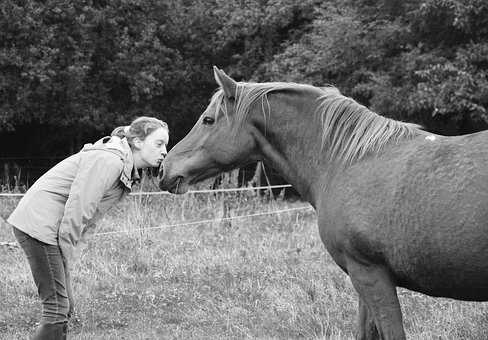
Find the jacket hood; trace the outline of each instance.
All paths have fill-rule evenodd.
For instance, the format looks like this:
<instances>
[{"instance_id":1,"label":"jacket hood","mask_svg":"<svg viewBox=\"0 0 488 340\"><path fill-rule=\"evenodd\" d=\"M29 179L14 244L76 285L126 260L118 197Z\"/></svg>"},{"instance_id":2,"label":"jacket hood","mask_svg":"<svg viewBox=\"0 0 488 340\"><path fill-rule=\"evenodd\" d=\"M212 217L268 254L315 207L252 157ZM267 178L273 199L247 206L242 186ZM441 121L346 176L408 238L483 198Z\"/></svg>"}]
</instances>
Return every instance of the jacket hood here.
<instances>
[{"instance_id":1,"label":"jacket hood","mask_svg":"<svg viewBox=\"0 0 488 340\"><path fill-rule=\"evenodd\" d=\"M124 164L123 170L120 178L121 182L130 190L132 189L132 185L136 182L140 181L139 173L135 167L132 151L128 143L126 138L122 138L115 136L105 137L99 140L93 144L89 143L84 145L82 151L99 150L103 150L108 152L112 152L120 157Z\"/></svg>"}]
</instances>

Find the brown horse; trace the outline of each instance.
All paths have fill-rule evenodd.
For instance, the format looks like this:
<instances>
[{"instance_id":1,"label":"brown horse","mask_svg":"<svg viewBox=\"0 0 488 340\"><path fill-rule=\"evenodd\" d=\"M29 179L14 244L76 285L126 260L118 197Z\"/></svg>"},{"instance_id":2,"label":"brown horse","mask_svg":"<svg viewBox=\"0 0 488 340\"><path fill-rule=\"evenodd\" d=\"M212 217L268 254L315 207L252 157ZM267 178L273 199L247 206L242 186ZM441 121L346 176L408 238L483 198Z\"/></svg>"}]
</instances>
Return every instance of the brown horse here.
<instances>
[{"instance_id":1,"label":"brown horse","mask_svg":"<svg viewBox=\"0 0 488 340\"><path fill-rule=\"evenodd\" d=\"M359 295L359 339L405 339L401 311L396 290L398 286L433 296L447 297L464 300L487 301L488 295L488 132L452 137L430 134L413 125L382 117L342 94L334 87L321 88L291 83L238 83L215 67L215 77L220 87L190 133L169 152L160 175L160 187L175 193L185 193L188 185L252 161L264 160L277 169L316 210L321 239L335 261L349 276Z\"/></svg>"}]
</instances>

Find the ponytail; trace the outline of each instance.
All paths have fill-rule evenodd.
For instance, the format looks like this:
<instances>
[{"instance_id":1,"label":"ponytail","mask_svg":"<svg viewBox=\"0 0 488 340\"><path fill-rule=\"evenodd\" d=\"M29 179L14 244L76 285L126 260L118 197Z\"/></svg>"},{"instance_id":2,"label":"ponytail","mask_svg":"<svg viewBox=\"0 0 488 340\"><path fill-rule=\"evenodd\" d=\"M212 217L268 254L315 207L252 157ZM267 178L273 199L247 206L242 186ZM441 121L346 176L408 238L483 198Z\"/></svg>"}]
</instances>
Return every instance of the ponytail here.
<instances>
[{"instance_id":1,"label":"ponytail","mask_svg":"<svg viewBox=\"0 0 488 340\"><path fill-rule=\"evenodd\" d=\"M127 137L128 131L130 127L131 126L120 126L116 128L111 132L111 136L116 136L120 138L124 138Z\"/></svg>"}]
</instances>

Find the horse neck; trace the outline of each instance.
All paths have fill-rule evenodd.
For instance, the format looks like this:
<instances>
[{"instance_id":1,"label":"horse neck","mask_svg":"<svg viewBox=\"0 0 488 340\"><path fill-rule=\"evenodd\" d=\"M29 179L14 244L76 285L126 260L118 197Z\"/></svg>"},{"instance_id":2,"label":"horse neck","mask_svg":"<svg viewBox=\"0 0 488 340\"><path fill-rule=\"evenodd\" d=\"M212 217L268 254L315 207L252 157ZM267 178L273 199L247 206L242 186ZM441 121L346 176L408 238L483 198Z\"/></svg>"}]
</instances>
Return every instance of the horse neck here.
<instances>
[{"instance_id":1,"label":"horse neck","mask_svg":"<svg viewBox=\"0 0 488 340\"><path fill-rule=\"evenodd\" d=\"M266 119L262 112L255 115L256 137L262 155L265 161L271 164L300 194L306 200L315 206L318 198L319 180L324 171L321 161L321 128L315 114L316 100L319 95L314 93L298 94L274 94L269 97L270 109L269 117Z\"/></svg>"},{"instance_id":2,"label":"horse neck","mask_svg":"<svg viewBox=\"0 0 488 340\"><path fill-rule=\"evenodd\" d=\"M328 112L337 104L333 102L326 105L331 105L326 111L332 122L322 121L324 117L322 112L324 103L323 91L313 88L308 87L295 91L288 91L272 94L269 99L270 115L265 128L258 129L265 132L259 137L262 155L299 191L303 198L314 204L319 200L319 196L334 179L352 165L362 161L363 156L373 152L377 155L387 152L399 141L415 138L426 134L414 124L396 122L378 115L356 104L339 100L337 108L342 117L337 124L341 126L347 123L354 131L345 130L341 131L331 130L334 136L330 142L324 130L324 124L330 126L337 118L337 113ZM324 135L326 141L332 143L324 145ZM266 120L261 113L261 120ZM346 105L353 105L351 109Z\"/></svg>"}]
</instances>

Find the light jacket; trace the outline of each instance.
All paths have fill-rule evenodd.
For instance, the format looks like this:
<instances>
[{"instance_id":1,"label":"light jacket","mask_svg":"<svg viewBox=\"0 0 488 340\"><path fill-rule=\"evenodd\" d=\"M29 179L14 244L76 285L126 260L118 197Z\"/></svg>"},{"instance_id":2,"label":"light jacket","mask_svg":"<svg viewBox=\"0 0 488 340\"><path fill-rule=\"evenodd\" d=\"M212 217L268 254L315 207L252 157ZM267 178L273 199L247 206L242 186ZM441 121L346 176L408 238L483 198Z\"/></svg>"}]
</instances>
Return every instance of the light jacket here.
<instances>
[{"instance_id":1,"label":"light jacket","mask_svg":"<svg viewBox=\"0 0 488 340\"><path fill-rule=\"evenodd\" d=\"M106 137L93 144L86 144L81 151L61 161L38 179L26 193L8 219L8 223L34 238L51 245L59 245L66 265L70 265L78 257L77 248L78 244L85 239L88 229L93 229L101 215L127 194L131 190L133 182L139 179L138 173L135 168L131 150L125 138L121 139L117 137Z\"/></svg>"}]
</instances>

